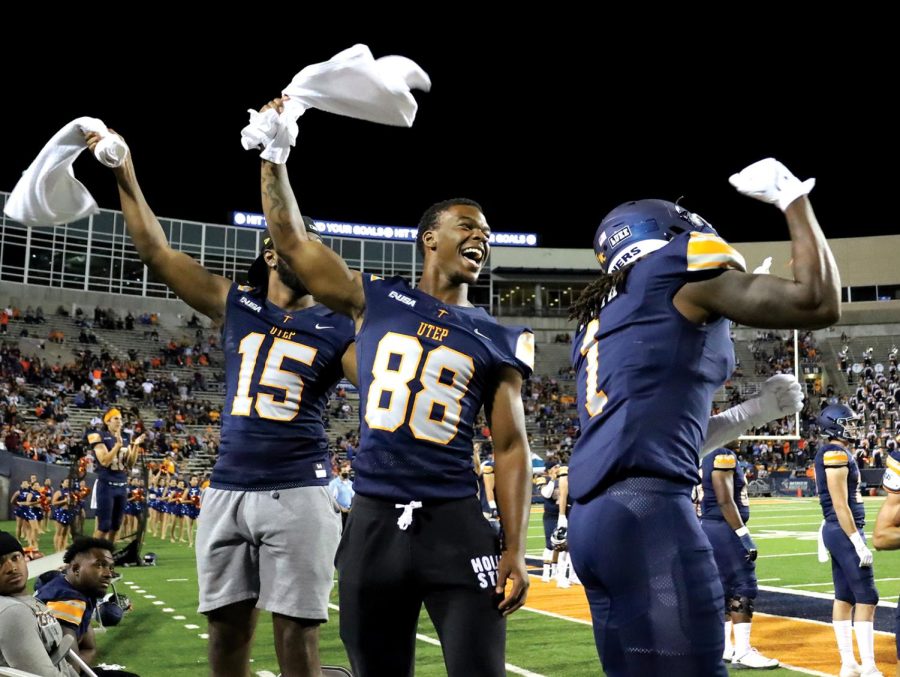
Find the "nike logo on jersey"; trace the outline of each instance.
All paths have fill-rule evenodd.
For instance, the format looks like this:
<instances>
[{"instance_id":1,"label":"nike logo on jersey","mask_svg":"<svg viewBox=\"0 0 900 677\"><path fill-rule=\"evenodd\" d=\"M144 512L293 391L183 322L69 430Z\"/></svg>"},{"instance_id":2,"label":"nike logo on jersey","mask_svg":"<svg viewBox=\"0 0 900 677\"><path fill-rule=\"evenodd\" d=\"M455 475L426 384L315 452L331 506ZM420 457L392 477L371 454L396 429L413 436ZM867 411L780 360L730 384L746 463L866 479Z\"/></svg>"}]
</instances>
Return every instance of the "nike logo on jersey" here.
<instances>
[{"instance_id":1,"label":"nike logo on jersey","mask_svg":"<svg viewBox=\"0 0 900 677\"><path fill-rule=\"evenodd\" d=\"M318 325L320 324L316 323L315 327L317 330L334 328L334 326L322 325Z\"/></svg>"},{"instance_id":2,"label":"nike logo on jersey","mask_svg":"<svg viewBox=\"0 0 900 677\"><path fill-rule=\"evenodd\" d=\"M490 341L492 341L492 339L488 336L482 333L476 328L475 330L474 330L476 334Z\"/></svg>"}]
</instances>

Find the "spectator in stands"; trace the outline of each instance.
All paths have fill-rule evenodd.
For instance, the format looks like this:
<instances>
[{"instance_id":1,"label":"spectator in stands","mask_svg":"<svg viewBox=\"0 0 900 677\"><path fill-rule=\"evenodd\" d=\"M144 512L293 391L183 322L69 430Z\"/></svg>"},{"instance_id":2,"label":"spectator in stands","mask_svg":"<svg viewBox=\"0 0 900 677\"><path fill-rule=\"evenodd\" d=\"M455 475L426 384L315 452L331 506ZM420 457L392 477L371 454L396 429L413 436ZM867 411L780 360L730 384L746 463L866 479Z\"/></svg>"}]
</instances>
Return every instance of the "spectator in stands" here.
<instances>
[{"instance_id":1,"label":"spectator in stands","mask_svg":"<svg viewBox=\"0 0 900 677\"><path fill-rule=\"evenodd\" d=\"M10 318L10 316L6 309L0 309L0 334L8 334L8 325Z\"/></svg>"}]
</instances>

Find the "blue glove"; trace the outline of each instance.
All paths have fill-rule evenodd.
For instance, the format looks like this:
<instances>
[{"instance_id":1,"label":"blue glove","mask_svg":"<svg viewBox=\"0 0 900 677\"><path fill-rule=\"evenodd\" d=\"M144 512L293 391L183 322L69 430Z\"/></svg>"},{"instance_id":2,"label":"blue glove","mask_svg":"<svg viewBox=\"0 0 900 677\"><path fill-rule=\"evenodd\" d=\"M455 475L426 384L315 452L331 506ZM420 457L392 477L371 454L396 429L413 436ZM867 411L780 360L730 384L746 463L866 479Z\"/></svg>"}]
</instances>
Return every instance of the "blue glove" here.
<instances>
[{"instance_id":1,"label":"blue glove","mask_svg":"<svg viewBox=\"0 0 900 677\"><path fill-rule=\"evenodd\" d=\"M758 555L758 550L755 544L749 534L749 529L745 526L744 526L734 531L739 538L743 547L745 548L746 552L745 556L748 562L754 562Z\"/></svg>"}]
</instances>

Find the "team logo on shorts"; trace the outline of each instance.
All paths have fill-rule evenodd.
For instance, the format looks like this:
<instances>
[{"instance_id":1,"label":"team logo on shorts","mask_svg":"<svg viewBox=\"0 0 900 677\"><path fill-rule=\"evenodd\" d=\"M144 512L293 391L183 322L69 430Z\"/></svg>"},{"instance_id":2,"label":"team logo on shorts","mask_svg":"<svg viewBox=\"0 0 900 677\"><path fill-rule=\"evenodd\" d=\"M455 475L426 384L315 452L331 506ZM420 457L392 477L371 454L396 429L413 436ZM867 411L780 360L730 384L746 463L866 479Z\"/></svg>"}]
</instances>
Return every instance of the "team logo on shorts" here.
<instances>
[{"instance_id":1,"label":"team logo on shorts","mask_svg":"<svg viewBox=\"0 0 900 677\"><path fill-rule=\"evenodd\" d=\"M483 555L485 556L475 557L470 560L471 565L478 581L479 587L483 589L496 586L498 577L497 572L499 561L499 557L495 555Z\"/></svg>"}]
</instances>

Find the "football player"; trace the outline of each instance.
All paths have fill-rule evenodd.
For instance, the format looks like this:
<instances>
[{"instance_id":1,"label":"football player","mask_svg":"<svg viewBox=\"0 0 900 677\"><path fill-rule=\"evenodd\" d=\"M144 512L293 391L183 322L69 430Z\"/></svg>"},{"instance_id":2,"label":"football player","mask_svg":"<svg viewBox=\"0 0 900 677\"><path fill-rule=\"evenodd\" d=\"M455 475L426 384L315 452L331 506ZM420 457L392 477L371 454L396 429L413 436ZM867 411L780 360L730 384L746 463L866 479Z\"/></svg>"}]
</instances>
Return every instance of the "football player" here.
<instances>
[{"instance_id":1,"label":"football player","mask_svg":"<svg viewBox=\"0 0 900 677\"><path fill-rule=\"evenodd\" d=\"M607 675L719 676L727 674L722 660L724 645L721 620L724 599L711 548L691 506L691 490L698 482L699 452L716 448L747 430L794 410L778 406L780 383L764 394L709 420L713 394L733 372L734 352L729 333L730 321L761 327L825 327L838 320L840 309L840 284L836 265L807 198L814 181L799 182L782 164L770 158L748 167L730 179L740 192L777 205L785 213L792 241L793 280L746 273L744 260L700 215L664 200L641 200L622 204L605 217L595 233L594 247L602 272L571 309L579 325L573 348L582 431L570 461L570 489L575 501L569 521L569 550L590 602L598 651Z\"/></svg>"},{"instance_id":2,"label":"football player","mask_svg":"<svg viewBox=\"0 0 900 677\"><path fill-rule=\"evenodd\" d=\"M827 405L816 418L820 433L828 442L820 446L814 459L817 490L824 518L821 536L830 555L834 586L833 625L842 664L839 677L880 676L874 657L874 616L879 595L874 583L873 556L867 545L864 532L865 510L860 490L860 473L853 451L848 445L859 439L860 430L857 417L847 405ZM855 661L852 637L854 630L862 666Z\"/></svg>"},{"instance_id":3,"label":"football player","mask_svg":"<svg viewBox=\"0 0 900 677\"><path fill-rule=\"evenodd\" d=\"M505 675L505 617L524 604L529 582L524 557L530 502L531 467L521 396L522 382L533 369L533 334L527 329L502 326L468 300L468 286L475 284L490 252L490 229L481 206L469 199L452 199L432 205L419 220L417 244L424 261L421 276L415 289L401 278L384 279L351 271L340 257L304 232L302 218L289 184L286 167L262 161L262 193L268 222L278 252L319 301L354 320L360 380L361 442L354 462L356 495L336 559L340 582L341 635L357 677L412 674L417 621L423 602L440 637L448 675ZM503 544L481 514L472 459L474 423L484 405L492 434L496 499L505 538ZM281 109L280 99L266 106Z\"/></svg>"}]
</instances>

